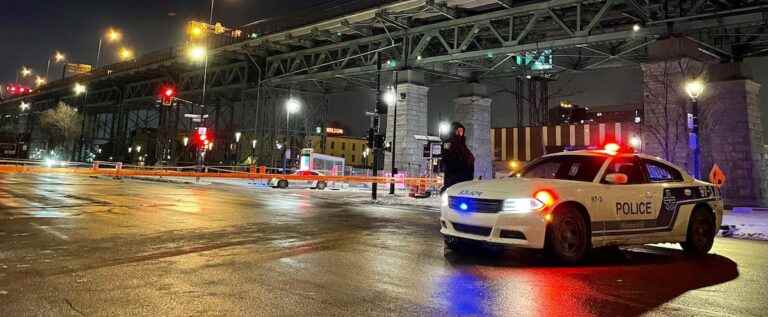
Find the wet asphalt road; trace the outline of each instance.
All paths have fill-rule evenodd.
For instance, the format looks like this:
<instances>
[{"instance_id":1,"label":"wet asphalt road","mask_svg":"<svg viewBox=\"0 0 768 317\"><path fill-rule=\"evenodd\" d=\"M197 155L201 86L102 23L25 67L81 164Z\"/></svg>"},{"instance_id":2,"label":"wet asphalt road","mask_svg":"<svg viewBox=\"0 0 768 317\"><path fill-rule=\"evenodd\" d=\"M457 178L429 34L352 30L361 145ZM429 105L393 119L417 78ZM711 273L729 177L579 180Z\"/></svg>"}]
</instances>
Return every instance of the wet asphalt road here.
<instances>
[{"instance_id":1,"label":"wet asphalt road","mask_svg":"<svg viewBox=\"0 0 768 317\"><path fill-rule=\"evenodd\" d=\"M345 198L355 194L326 191L253 189L220 185L199 186L56 176L0 175L0 316L196 316L201 315L298 316L425 315L575 316L590 315L615 316L657 315L702 316L765 316L768 308L768 243L718 238L712 255L702 259L685 258L674 246L648 246L598 254L589 264L576 267L554 267L536 252L513 250L500 255L481 253L470 255L444 254L435 209L353 203Z\"/></svg>"}]
</instances>

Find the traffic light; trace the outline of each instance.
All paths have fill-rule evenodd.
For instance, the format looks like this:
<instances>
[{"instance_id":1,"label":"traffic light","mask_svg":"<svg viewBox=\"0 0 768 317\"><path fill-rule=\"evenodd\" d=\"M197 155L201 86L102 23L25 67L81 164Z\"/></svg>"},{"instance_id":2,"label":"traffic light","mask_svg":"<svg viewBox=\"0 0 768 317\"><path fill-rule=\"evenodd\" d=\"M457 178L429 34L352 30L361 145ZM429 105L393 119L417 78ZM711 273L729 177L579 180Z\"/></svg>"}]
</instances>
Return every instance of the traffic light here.
<instances>
[{"instance_id":1,"label":"traffic light","mask_svg":"<svg viewBox=\"0 0 768 317\"><path fill-rule=\"evenodd\" d=\"M205 127L198 127L197 130L197 140L198 140L200 144L204 144L207 140L208 142L208 135L207 128Z\"/></svg>"},{"instance_id":2,"label":"traffic light","mask_svg":"<svg viewBox=\"0 0 768 317\"><path fill-rule=\"evenodd\" d=\"M375 130L371 128L371 129L368 130L368 135L367 139L368 143L368 148L374 149L375 137Z\"/></svg>"},{"instance_id":3,"label":"traffic light","mask_svg":"<svg viewBox=\"0 0 768 317\"><path fill-rule=\"evenodd\" d=\"M162 105L167 106L171 106L177 94L177 91L175 86L167 85L169 86L165 86L161 87L159 99L160 99Z\"/></svg>"}]
</instances>

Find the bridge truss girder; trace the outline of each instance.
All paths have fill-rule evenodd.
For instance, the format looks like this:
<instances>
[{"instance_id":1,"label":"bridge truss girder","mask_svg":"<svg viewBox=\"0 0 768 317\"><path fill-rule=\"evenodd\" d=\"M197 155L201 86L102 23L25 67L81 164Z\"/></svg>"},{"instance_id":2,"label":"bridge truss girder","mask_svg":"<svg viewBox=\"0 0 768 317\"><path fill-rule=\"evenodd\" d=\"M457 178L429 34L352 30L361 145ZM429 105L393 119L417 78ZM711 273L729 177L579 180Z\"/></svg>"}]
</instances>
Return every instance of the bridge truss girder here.
<instances>
[{"instance_id":1,"label":"bridge truss girder","mask_svg":"<svg viewBox=\"0 0 768 317\"><path fill-rule=\"evenodd\" d=\"M400 26L390 24L384 33L342 42L270 56L266 58L266 82L270 84L288 84L303 81L327 81L340 78L354 78L359 75L376 71L378 55L398 62L392 69L409 68L435 69L462 78L493 76L531 72L523 65L516 65L514 56L525 54L540 54L545 50L552 50L556 71L581 71L604 67L634 64L647 60L647 45L658 39L675 34L683 33L710 47L713 54L725 59L738 59L738 42L747 43L744 39L723 38L723 34L753 30L759 35L768 22L763 9L768 1L750 1L730 6L727 12L720 1L699 1L690 6L681 1L673 5L668 1L626 1L612 0L594 1L554 0L541 2L404 29ZM635 24L641 26L639 31L632 30Z\"/></svg>"}]
</instances>

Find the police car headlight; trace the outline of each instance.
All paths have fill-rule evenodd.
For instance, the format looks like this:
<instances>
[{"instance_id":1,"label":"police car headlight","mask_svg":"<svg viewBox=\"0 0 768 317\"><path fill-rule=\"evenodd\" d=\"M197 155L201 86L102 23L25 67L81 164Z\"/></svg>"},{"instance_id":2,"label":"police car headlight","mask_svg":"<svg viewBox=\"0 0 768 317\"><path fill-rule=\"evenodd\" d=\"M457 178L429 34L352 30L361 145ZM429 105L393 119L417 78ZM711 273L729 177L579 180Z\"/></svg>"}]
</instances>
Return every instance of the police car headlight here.
<instances>
[{"instance_id":1,"label":"police car headlight","mask_svg":"<svg viewBox=\"0 0 768 317\"><path fill-rule=\"evenodd\" d=\"M507 212L520 213L524 213L536 211L541 209L545 207L545 204L538 200L533 198L522 198L518 199L508 199L504 200L503 207L503 211Z\"/></svg>"},{"instance_id":2,"label":"police car headlight","mask_svg":"<svg viewBox=\"0 0 768 317\"><path fill-rule=\"evenodd\" d=\"M441 204L443 207L447 207L449 204L449 198L446 192L441 195Z\"/></svg>"}]
</instances>

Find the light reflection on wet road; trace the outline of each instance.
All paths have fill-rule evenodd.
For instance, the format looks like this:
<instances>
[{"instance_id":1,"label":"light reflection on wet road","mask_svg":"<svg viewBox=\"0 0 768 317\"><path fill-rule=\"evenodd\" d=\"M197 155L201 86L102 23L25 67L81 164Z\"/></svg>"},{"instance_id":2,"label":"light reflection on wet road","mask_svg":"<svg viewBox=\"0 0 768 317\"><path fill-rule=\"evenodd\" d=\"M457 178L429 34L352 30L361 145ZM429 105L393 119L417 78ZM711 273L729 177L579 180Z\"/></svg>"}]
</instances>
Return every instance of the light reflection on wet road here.
<instances>
[{"instance_id":1,"label":"light reflection on wet road","mask_svg":"<svg viewBox=\"0 0 768 317\"><path fill-rule=\"evenodd\" d=\"M613 316L660 315L763 315L768 297L768 247L766 243L718 239L714 254L702 259L687 259L675 248L652 246L631 248L619 253L599 253L591 263L577 267L553 267L537 252L514 250L497 255L480 252L470 255L444 254L435 211L414 207L370 205L346 202L345 196L362 194L325 191L252 189L218 185L199 186L56 176L0 175L0 316L41 315L76 315L97 316L138 315L168 316L183 315L427 315L572 316L595 315Z\"/></svg>"}]
</instances>

